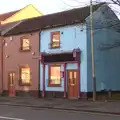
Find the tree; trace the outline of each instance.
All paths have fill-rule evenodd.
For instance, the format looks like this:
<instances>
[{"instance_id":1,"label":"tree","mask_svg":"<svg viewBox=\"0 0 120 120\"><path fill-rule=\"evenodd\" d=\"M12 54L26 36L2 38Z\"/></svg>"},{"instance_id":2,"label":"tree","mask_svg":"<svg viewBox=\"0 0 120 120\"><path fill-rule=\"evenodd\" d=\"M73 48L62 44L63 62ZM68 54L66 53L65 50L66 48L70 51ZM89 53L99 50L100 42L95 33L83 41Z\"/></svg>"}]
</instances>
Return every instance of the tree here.
<instances>
[{"instance_id":1,"label":"tree","mask_svg":"<svg viewBox=\"0 0 120 120\"><path fill-rule=\"evenodd\" d=\"M98 3L104 2L110 6L110 8L111 6L113 10L118 14L120 14L120 0L94 0L96 1L93 0L93 2Z\"/></svg>"},{"instance_id":2,"label":"tree","mask_svg":"<svg viewBox=\"0 0 120 120\"><path fill-rule=\"evenodd\" d=\"M114 4L120 6L120 0L107 0L106 3L110 4Z\"/></svg>"}]
</instances>

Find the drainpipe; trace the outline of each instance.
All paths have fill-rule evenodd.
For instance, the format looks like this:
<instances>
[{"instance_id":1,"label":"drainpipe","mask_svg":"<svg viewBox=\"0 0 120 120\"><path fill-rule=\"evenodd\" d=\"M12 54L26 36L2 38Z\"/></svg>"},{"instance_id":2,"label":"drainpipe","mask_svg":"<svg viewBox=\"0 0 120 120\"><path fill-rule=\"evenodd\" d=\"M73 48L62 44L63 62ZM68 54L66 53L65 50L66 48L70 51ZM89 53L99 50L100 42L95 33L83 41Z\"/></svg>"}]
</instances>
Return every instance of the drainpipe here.
<instances>
[{"instance_id":1,"label":"drainpipe","mask_svg":"<svg viewBox=\"0 0 120 120\"><path fill-rule=\"evenodd\" d=\"M41 73L40 66L40 59L38 59L38 66L39 64L38 71L38 97L40 97L40 71ZM39 47L39 52L41 56L41 32L39 32L39 43L38 41Z\"/></svg>"},{"instance_id":2,"label":"drainpipe","mask_svg":"<svg viewBox=\"0 0 120 120\"><path fill-rule=\"evenodd\" d=\"M78 87L77 85L78 89L78 99L79 99L81 95L80 94L81 90L80 89L81 84L80 83L81 79L80 78L80 67L81 57L81 53L80 49L76 49L75 52L75 59L77 62L77 67L78 77L77 75L78 81Z\"/></svg>"},{"instance_id":3,"label":"drainpipe","mask_svg":"<svg viewBox=\"0 0 120 120\"><path fill-rule=\"evenodd\" d=\"M66 62L64 65L64 98L66 98Z\"/></svg>"},{"instance_id":4,"label":"drainpipe","mask_svg":"<svg viewBox=\"0 0 120 120\"><path fill-rule=\"evenodd\" d=\"M1 43L1 80L2 88L2 92L0 93L3 93L3 50L4 40L2 36Z\"/></svg>"},{"instance_id":5,"label":"drainpipe","mask_svg":"<svg viewBox=\"0 0 120 120\"><path fill-rule=\"evenodd\" d=\"M42 64L43 70L43 74L42 77L43 75L42 81L43 79L42 84L43 89L42 92L42 96L44 99L45 95L45 64L44 63Z\"/></svg>"},{"instance_id":6,"label":"drainpipe","mask_svg":"<svg viewBox=\"0 0 120 120\"><path fill-rule=\"evenodd\" d=\"M80 98L80 62L79 60L77 64L78 68L78 98Z\"/></svg>"},{"instance_id":7,"label":"drainpipe","mask_svg":"<svg viewBox=\"0 0 120 120\"><path fill-rule=\"evenodd\" d=\"M39 96L40 94L40 71L41 73L40 67L40 63L42 63L42 71L43 69L42 76L42 96L44 99L45 95L45 65L42 57L41 59L40 57L39 61L39 83L38 81L39 87L38 86L39 92ZM40 55L41 57L41 32L39 32L39 39L40 43L39 41L39 47Z\"/></svg>"}]
</instances>

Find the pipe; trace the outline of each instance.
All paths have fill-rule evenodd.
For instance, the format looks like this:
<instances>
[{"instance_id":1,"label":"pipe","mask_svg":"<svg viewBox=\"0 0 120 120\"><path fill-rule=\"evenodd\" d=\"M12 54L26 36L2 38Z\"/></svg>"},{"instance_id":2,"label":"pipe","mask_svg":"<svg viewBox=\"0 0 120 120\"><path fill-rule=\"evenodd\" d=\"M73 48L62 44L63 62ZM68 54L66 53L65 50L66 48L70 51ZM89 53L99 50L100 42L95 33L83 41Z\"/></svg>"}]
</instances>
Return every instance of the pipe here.
<instances>
[{"instance_id":1,"label":"pipe","mask_svg":"<svg viewBox=\"0 0 120 120\"><path fill-rule=\"evenodd\" d=\"M45 95L45 64L44 63L42 64L43 70L43 74L42 85L43 89L42 92L42 96L44 99Z\"/></svg>"},{"instance_id":2,"label":"pipe","mask_svg":"<svg viewBox=\"0 0 120 120\"><path fill-rule=\"evenodd\" d=\"M66 98L66 62L64 65L64 98Z\"/></svg>"},{"instance_id":3,"label":"pipe","mask_svg":"<svg viewBox=\"0 0 120 120\"><path fill-rule=\"evenodd\" d=\"M40 60L38 60L38 66L39 64L38 71L38 97L40 97L40 71L41 73L40 66ZM41 32L39 32L39 44L38 42L39 46L39 53L41 50L40 51L41 47Z\"/></svg>"},{"instance_id":4,"label":"pipe","mask_svg":"<svg viewBox=\"0 0 120 120\"><path fill-rule=\"evenodd\" d=\"M79 60L77 64L78 68L78 98L80 98L80 85L81 87L80 80L81 82L80 77L80 62Z\"/></svg>"},{"instance_id":5,"label":"pipe","mask_svg":"<svg viewBox=\"0 0 120 120\"><path fill-rule=\"evenodd\" d=\"M3 57L3 45L4 41L2 36L1 45L1 78L2 82L1 80L2 88L1 87L2 91L3 94L3 87L4 89L3 84L3 68L4 70L3 66L4 68L3 64L3 60L4 62Z\"/></svg>"}]
</instances>

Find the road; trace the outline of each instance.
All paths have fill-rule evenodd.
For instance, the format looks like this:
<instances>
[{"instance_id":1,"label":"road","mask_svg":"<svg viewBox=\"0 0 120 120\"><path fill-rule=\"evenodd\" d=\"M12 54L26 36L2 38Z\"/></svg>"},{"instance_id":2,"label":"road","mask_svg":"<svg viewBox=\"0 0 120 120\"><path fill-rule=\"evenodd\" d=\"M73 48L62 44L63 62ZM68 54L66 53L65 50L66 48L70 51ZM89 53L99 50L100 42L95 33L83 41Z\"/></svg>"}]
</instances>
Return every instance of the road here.
<instances>
[{"instance_id":1,"label":"road","mask_svg":"<svg viewBox=\"0 0 120 120\"><path fill-rule=\"evenodd\" d=\"M120 120L120 116L114 115L97 114L93 113L86 113L75 111L70 111L54 110L40 108L42 109L39 108L25 107L10 106L4 105L0 105L0 120Z\"/></svg>"}]
</instances>

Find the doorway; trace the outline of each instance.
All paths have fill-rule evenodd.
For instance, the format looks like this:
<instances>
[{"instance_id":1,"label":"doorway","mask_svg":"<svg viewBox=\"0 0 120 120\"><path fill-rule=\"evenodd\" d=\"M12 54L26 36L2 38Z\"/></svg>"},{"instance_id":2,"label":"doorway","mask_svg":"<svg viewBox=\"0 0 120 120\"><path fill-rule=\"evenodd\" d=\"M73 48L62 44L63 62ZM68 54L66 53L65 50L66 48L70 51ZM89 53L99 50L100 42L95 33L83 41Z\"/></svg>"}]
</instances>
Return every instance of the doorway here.
<instances>
[{"instance_id":1,"label":"doorway","mask_svg":"<svg viewBox=\"0 0 120 120\"><path fill-rule=\"evenodd\" d=\"M68 98L74 99L78 97L78 74L77 70L68 70Z\"/></svg>"},{"instance_id":2,"label":"doorway","mask_svg":"<svg viewBox=\"0 0 120 120\"><path fill-rule=\"evenodd\" d=\"M14 97L15 95L15 72L10 72L8 75L8 86L9 96Z\"/></svg>"}]
</instances>

